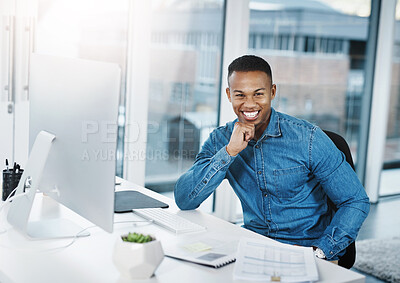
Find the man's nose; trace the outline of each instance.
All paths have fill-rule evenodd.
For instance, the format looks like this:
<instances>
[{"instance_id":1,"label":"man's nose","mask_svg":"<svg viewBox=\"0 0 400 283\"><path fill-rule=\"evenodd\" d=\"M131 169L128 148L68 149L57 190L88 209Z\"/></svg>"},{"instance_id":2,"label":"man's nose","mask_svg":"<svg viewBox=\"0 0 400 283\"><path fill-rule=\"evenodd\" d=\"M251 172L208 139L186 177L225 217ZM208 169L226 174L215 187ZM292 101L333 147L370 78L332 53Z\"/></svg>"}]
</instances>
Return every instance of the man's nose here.
<instances>
[{"instance_id":1,"label":"man's nose","mask_svg":"<svg viewBox=\"0 0 400 283\"><path fill-rule=\"evenodd\" d=\"M256 106L256 104L253 96L250 96L246 98L244 106L250 108Z\"/></svg>"}]
</instances>

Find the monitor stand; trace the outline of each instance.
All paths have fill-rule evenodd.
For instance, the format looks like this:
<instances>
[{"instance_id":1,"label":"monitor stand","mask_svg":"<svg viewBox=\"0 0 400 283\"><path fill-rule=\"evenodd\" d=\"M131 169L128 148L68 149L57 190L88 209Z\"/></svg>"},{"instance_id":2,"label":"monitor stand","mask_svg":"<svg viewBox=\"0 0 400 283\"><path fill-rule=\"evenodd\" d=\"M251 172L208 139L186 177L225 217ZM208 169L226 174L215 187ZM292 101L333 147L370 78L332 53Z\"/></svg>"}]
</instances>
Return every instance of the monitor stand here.
<instances>
[{"instance_id":1,"label":"monitor stand","mask_svg":"<svg viewBox=\"0 0 400 283\"><path fill-rule=\"evenodd\" d=\"M29 217L36 193L39 188L40 181L52 143L56 137L48 132L41 131L37 136L33 146L25 169L23 172L15 193L16 198L11 202L7 217L9 223L23 234L33 239L69 238L74 237L87 236L91 235L87 232L82 232L84 229L67 219L49 219L37 221L29 221ZM32 181L29 189L27 186L28 178Z\"/></svg>"}]
</instances>

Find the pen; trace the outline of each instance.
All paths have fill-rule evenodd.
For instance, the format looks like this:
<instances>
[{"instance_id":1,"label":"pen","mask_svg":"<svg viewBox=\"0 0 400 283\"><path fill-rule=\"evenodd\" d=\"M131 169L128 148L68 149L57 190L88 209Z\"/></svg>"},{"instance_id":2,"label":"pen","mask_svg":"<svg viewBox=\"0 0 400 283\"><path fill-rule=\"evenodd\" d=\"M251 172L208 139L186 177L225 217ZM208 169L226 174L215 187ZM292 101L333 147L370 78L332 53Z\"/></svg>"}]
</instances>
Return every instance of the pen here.
<instances>
[{"instance_id":1,"label":"pen","mask_svg":"<svg viewBox=\"0 0 400 283\"><path fill-rule=\"evenodd\" d=\"M5 159L6 168L7 172L9 170L9 166L8 159Z\"/></svg>"}]
</instances>

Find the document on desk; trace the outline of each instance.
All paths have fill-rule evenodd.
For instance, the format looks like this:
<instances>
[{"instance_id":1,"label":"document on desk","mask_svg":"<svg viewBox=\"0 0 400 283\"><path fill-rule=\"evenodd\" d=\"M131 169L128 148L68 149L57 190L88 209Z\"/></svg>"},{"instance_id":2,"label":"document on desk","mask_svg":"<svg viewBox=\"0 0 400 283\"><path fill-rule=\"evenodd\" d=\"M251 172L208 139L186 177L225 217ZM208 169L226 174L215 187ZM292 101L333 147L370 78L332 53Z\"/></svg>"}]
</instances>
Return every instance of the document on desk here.
<instances>
[{"instance_id":1,"label":"document on desk","mask_svg":"<svg viewBox=\"0 0 400 283\"><path fill-rule=\"evenodd\" d=\"M166 256L178 259L196 263L216 268L221 267L235 261L237 248L238 244L238 240L230 239L226 235L210 232L206 232L193 235L187 234L178 236L167 244L163 244L163 248Z\"/></svg>"},{"instance_id":2,"label":"document on desk","mask_svg":"<svg viewBox=\"0 0 400 283\"><path fill-rule=\"evenodd\" d=\"M303 247L247 238L242 238L239 244L234 272L234 279L262 281L268 282L312 282L318 280L318 273L314 254L311 247Z\"/></svg>"}]
</instances>

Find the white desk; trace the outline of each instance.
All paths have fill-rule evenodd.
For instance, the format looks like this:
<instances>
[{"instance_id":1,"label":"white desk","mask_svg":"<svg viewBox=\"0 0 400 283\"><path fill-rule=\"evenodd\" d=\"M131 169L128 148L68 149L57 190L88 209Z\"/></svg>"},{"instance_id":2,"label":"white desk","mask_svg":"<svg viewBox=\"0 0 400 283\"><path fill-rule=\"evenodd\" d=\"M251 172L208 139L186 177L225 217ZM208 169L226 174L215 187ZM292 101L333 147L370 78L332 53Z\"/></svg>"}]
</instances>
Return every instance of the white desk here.
<instances>
[{"instance_id":1,"label":"white desk","mask_svg":"<svg viewBox=\"0 0 400 283\"><path fill-rule=\"evenodd\" d=\"M110 234L96 227L89 229L91 236L79 239L69 247L50 251L49 248L62 247L71 242L71 239L36 241L29 241L12 228L0 235L0 282L4 283L13 282L55 282L59 283L66 282L99 282L131 282L121 278L112 261L112 255L114 243L120 235L130 231L136 231L154 234L163 243L175 235L153 224L141 224L136 227L127 223L114 225L114 233ZM221 283L230 282L241 283L246 281L233 281L233 275L234 263L218 269L214 269L191 263L180 261L165 257L163 261L152 278L140 282L178 283L182 282L195 283L212 282ZM242 236L258 238L265 238L262 236L197 210L193 211L179 211L179 215L199 224L207 227L208 231L212 231L234 235L239 238ZM317 264L320 278L320 282L365 282L364 276L325 261L317 259ZM178 211L173 200L128 182L123 182L120 189L133 189L138 190L169 204L171 211ZM38 201L34 205L32 212L36 214L32 217L39 217L42 206L57 211L57 206L52 208L56 204L50 199L37 197ZM92 226L92 224L61 207L59 215L70 217L84 227ZM115 222L127 220L142 220L132 213L115 214ZM4 212L1 221L4 221Z\"/></svg>"}]
</instances>

